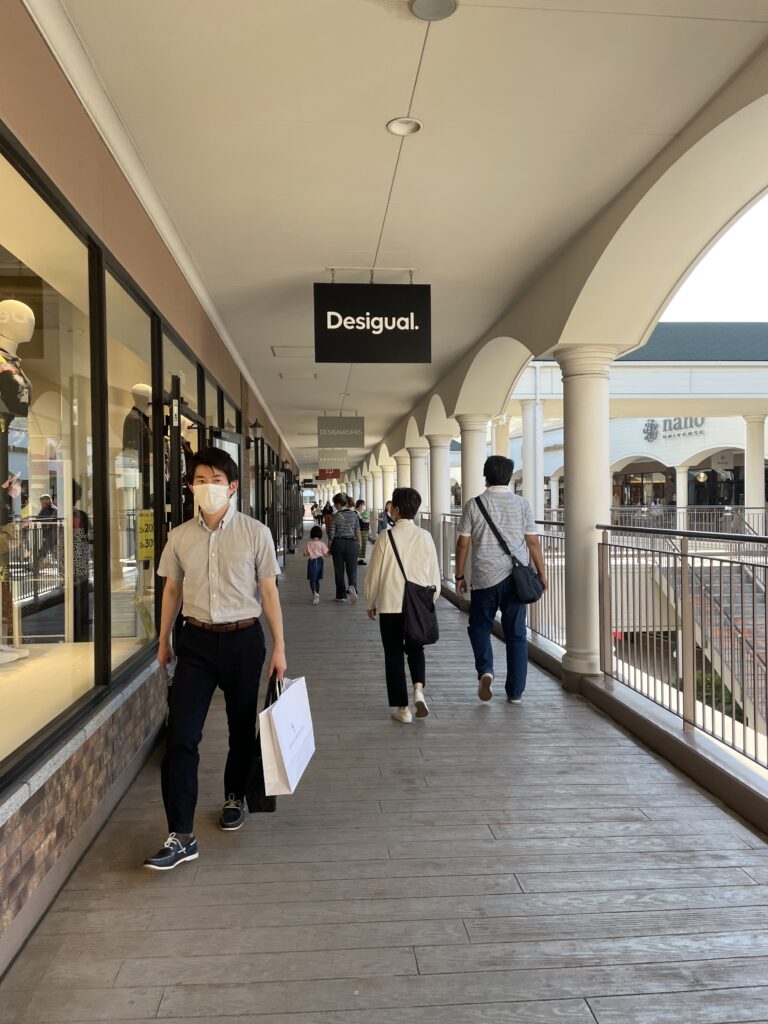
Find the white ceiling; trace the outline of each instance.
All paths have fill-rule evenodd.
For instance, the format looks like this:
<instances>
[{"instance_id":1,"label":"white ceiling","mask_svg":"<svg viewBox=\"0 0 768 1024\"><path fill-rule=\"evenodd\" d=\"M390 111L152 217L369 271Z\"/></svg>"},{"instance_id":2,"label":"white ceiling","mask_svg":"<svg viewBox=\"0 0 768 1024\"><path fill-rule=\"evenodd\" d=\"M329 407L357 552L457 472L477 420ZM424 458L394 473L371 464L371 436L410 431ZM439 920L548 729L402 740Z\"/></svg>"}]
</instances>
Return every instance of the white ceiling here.
<instances>
[{"instance_id":1,"label":"white ceiling","mask_svg":"<svg viewBox=\"0 0 768 1024\"><path fill-rule=\"evenodd\" d=\"M411 15L404 0L152 0L66 0L67 10L216 306L299 461L308 470L317 465L313 439L316 415L340 410L365 415L368 447L376 443L495 321L530 274L639 171L768 37L768 0L461 0L456 16L428 27ZM371 266L381 235L377 267L417 267L416 280L433 285L433 363L428 366L315 366L308 352L275 358L272 346L313 346L312 282L328 279L325 266ZM413 92L412 114L425 122L421 134L405 139L393 183L400 141L385 132L386 121L408 112ZM295 370L317 373L316 380L282 379ZM407 276L380 274L376 280L407 280ZM366 280L368 275L339 275L339 279Z\"/></svg>"}]
</instances>

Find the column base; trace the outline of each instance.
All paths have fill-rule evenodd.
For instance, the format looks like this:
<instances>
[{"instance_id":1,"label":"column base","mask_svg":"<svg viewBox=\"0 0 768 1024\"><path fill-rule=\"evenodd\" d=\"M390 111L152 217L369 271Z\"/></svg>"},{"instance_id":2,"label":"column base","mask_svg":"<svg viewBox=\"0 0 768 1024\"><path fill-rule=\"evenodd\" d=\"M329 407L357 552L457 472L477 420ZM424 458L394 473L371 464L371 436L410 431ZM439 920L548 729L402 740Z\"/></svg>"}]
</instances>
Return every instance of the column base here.
<instances>
[{"instance_id":1,"label":"column base","mask_svg":"<svg viewBox=\"0 0 768 1024\"><path fill-rule=\"evenodd\" d=\"M562 660L562 688L568 692L576 693L580 692L580 682L585 677L596 677L602 679L603 675L600 665L599 652L592 650L566 651Z\"/></svg>"}]
</instances>

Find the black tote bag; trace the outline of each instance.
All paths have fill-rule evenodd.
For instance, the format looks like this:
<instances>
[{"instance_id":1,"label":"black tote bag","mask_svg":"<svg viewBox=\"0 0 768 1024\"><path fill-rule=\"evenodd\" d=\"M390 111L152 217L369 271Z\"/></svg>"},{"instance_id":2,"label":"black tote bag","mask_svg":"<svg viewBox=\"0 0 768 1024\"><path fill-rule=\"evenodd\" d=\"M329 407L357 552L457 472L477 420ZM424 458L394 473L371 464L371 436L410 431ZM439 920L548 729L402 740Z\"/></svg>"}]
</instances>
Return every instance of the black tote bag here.
<instances>
[{"instance_id":1,"label":"black tote bag","mask_svg":"<svg viewBox=\"0 0 768 1024\"><path fill-rule=\"evenodd\" d=\"M250 813L265 812L276 812L276 796L266 796L265 789L261 742L261 736L256 735L256 746L246 794L246 802ZM264 706L265 709L275 703L278 697L277 684L277 676L274 671L269 679Z\"/></svg>"},{"instance_id":2,"label":"black tote bag","mask_svg":"<svg viewBox=\"0 0 768 1024\"><path fill-rule=\"evenodd\" d=\"M496 526L491 519L480 498L476 497L475 502L503 550L512 560L513 566L511 575L513 591L518 602L524 604L531 604L537 602L541 597L544 591L544 586L540 578L529 565L523 563L513 555L509 547Z\"/></svg>"},{"instance_id":3,"label":"black tote bag","mask_svg":"<svg viewBox=\"0 0 768 1024\"><path fill-rule=\"evenodd\" d=\"M412 643L424 646L436 643L439 638L439 628L434 603L436 587L417 584L408 580L393 537L393 529L386 533L405 581L403 603L404 631L405 638Z\"/></svg>"}]
</instances>

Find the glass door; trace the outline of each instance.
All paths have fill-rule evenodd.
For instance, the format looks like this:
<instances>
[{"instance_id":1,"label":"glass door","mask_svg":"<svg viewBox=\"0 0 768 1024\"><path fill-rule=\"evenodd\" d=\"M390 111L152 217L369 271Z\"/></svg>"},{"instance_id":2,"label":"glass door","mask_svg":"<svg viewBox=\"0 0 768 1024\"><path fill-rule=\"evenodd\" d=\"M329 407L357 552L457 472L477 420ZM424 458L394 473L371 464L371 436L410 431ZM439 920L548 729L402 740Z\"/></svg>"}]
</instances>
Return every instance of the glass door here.
<instances>
[{"instance_id":1,"label":"glass door","mask_svg":"<svg viewBox=\"0 0 768 1024\"><path fill-rule=\"evenodd\" d=\"M226 452L231 456L238 468L238 478L242 481L245 452L244 439L242 435L234 432L214 428L210 430L209 444ZM236 501L237 510L242 510L242 494L239 485L234 497Z\"/></svg>"}]
</instances>

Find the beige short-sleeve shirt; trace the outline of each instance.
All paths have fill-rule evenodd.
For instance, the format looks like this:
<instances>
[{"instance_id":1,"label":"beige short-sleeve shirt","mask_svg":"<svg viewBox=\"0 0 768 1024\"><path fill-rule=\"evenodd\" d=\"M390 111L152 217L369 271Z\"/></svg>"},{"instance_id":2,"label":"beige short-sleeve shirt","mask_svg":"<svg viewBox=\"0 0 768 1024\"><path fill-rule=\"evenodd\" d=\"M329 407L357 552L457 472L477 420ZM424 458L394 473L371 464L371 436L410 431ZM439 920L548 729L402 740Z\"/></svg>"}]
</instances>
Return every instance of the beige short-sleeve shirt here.
<instances>
[{"instance_id":1,"label":"beige short-sleeve shirt","mask_svg":"<svg viewBox=\"0 0 768 1024\"><path fill-rule=\"evenodd\" d=\"M172 530L160 559L157 575L183 582L183 601L182 614L212 623L226 623L260 616L262 612L259 585L259 578L278 576L280 572L271 532L264 524L231 508L215 531L208 530L201 515Z\"/></svg>"}]
</instances>

